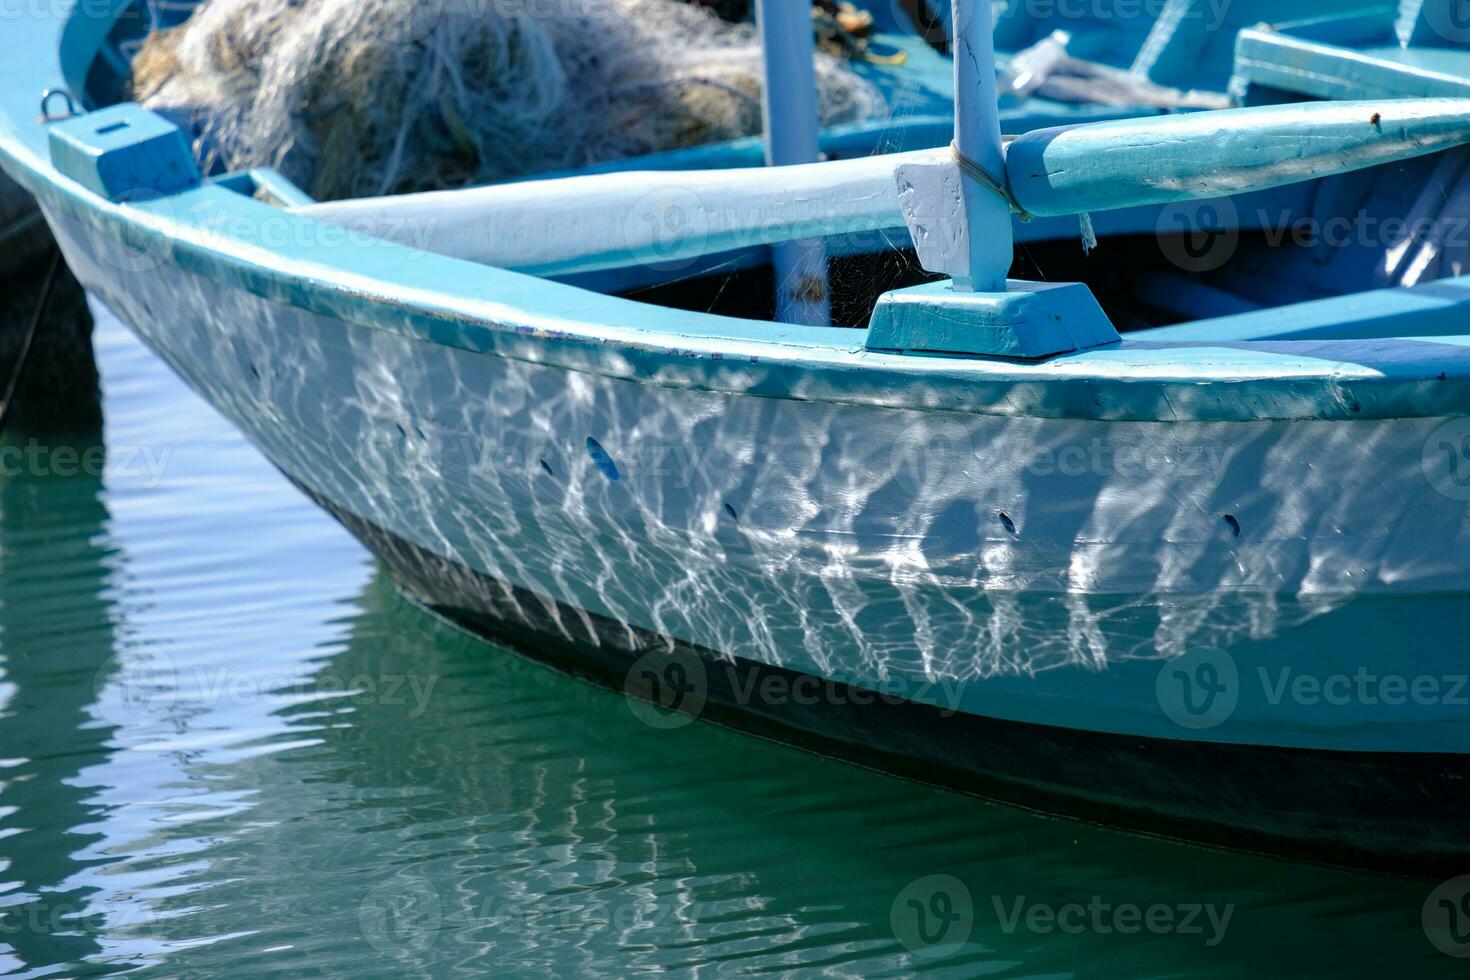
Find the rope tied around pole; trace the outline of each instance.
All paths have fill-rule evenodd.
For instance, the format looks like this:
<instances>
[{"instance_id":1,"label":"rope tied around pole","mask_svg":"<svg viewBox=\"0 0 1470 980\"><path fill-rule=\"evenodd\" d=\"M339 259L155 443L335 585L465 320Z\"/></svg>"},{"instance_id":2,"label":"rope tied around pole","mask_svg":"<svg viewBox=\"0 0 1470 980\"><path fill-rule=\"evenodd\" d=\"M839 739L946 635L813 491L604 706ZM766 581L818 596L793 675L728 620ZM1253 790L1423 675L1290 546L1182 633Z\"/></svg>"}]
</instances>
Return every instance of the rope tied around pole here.
<instances>
[{"instance_id":1,"label":"rope tied around pole","mask_svg":"<svg viewBox=\"0 0 1470 980\"><path fill-rule=\"evenodd\" d=\"M956 143L951 142L950 148L957 165L963 173L1003 200L1012 212L1024 223L1029 223L1033 217L1014 197L1006 184L994 177L976 162L962 153Z\"/></svg>"}]
</instances>

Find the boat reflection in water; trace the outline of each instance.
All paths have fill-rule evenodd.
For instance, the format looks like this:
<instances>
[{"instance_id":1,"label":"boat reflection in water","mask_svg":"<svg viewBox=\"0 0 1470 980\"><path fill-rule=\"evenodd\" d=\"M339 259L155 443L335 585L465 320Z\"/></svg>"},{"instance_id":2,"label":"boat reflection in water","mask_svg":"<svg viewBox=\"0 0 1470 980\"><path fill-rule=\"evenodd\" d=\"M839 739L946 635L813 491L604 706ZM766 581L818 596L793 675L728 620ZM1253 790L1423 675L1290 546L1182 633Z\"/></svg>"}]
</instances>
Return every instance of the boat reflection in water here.
<instances>
[{"instance_id":1,"label":"boat reflection in water","mask_svg":"<svg viewBox=\"0 0 1470 980\"><path fill-rule=\"evenodd\" d=\"M116 726L96 711L94 679L104 685L113 674L118 624L116 597L123 561L109 535L110 520L101 477L104 455L101 428L44 432L16 423L0 443L0 817L0 972L90 961L104 950L105 920L93 919L94 901L104 890L89 873L100 861L105 838L96 825L97 809L83 772L104 760Z\"/></svg>"},{"instance_id":2,"label":"boat reflection in water","mask_svg":"<svg viewBox=\"0 0 1470 980\"><path fill-rule=\"evenodd\" d=\"M230 936L242 908L262 907L250 935L174 951L169 964L182 972L207 972L256 947L279 947L282 967L300 956L366 971L385 961L430 976L458 967L513 974L624 976L631 970L679 970L714 962L754 972L831 964L866 973L929 967L961 977L1010 965L1033 973L1063 972L1089 962L1107 977L1125 960L1141 970L1189 961L1200 975L1236 975L1266 960L1292 972L1440 963L1417 926L1428 885L1213 852L1060 821L900 782L708 726L652 727L631 703L514 657L488 655L483 643L425 615L381 575L369 583L339 623L342 634L312 654L315 670L277 710L282 728L271 741L296 747L211 766L208 752L192 770L241 807L195 826L197 853L179 846L177 876L157 910L160 929L169 936ZM934 948L905 923L906 898L943 893L967 916L962 947ZM1025 924L1032 909L1085 907L1081 928ZM1170 918L1167 929L1127 932L1132 907ZM1327 948L1300 942L1327 918L1342 938Z\"/></svg>"}]
</instances>

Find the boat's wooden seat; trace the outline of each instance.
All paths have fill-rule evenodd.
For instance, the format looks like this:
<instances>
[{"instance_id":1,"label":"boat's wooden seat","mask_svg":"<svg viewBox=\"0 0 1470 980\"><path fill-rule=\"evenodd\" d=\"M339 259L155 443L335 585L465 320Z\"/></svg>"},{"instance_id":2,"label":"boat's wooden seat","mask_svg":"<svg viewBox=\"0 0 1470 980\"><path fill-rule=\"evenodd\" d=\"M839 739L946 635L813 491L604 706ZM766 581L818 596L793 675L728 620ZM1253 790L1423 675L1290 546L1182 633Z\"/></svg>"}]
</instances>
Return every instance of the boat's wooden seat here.
<instances>
[{"instance_id":1,"label":"boat's wooden seat","mask_svg":"<svg viewBox=\"0 0 1470 980\"><path fill-rule=\"evenodd\" d=\"M1453 337L1462 337L1470 317L1470 276L1438 281L1407 288L1384 289L1133 332L1128 339L1138 341L1206 341L1226 343L1271 340L1300 340Z\"/></svg>"},{"instance_id":2,"label":"boat's wooden seat","mask_svg":"<svg viewBox=\"0 0 1470 980\"><path fill-rule=\"evenodd\" d=\"M1374 7L1267 29L1250 29L1240 32L1232 91L1246 102L1279 100L1281 94L1326 99L1360 99L1470 96L1470 39L1470 27L1461 36L1442 27L1442 15L1432 13L1443 0L1411 0L1412 10Z\"/></svg>"}]
</instances>

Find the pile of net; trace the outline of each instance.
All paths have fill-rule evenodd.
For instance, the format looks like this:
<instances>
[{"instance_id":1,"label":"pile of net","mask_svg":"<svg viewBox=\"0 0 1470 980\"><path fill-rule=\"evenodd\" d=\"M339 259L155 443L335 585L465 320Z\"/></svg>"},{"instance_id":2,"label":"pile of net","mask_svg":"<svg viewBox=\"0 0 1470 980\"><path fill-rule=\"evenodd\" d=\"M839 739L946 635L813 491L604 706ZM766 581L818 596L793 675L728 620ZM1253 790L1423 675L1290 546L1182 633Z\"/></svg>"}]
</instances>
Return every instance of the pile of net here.
<instances>
[{"instance_id":1,"label":"pile of net","mask_svg":"<svg viewBox=\"0 0 1470 980\"><path fill-rule=\"evenodd\" d=\"M758 39L750 25L726 23L710 10L671 0L208 0L183 26L150 36L133 62L132 97L193 131L202 163L232 170L273 166L320 200L460 187L760 133L762 60ZM887 112L882 95L840 59L819 53L816 66L822 122L828 125L874 118Z\"/></svg>"}]
</instances>

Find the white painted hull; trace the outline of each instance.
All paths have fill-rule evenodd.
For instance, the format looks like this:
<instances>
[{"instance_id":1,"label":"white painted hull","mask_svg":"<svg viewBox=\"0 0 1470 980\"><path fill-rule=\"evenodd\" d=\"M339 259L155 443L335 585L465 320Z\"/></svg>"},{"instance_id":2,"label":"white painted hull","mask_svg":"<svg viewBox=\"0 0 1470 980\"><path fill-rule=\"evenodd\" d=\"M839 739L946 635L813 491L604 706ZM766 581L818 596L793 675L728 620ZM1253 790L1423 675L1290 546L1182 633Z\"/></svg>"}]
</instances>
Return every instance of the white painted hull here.
<instances>
[{"instance_id":1,"label":"white painted hull","mask_svg":"<svg viewBox=\"0 0 1470 980\"><path fill-rule=\"evenodd\" d=\"M596 642L598 618L682 644L983 716L1120 734L1306 748L1435 752L1470 750L1470 710L1459 704L1307 703L1279 696L1280 670L1322 678L1360 669L1451 678L1466 672L1457 644L1435 643L1404 657L1405 628L1459 637L1470 623L1470 511L1424 464L1442 421L1091 422L918 411L662 387L447 347L347 324L202 280L170 264L121 278L103 257L118 245L63 218L63 243L80 276L295 481L342 512L504 586L498 608L516 608L535 595L566 639ZM1204 646L1225 650L1243 681L1230 716L1201 729L1182 724L1159 679L1166 662Z\"/></svg>"}]
</instances>

